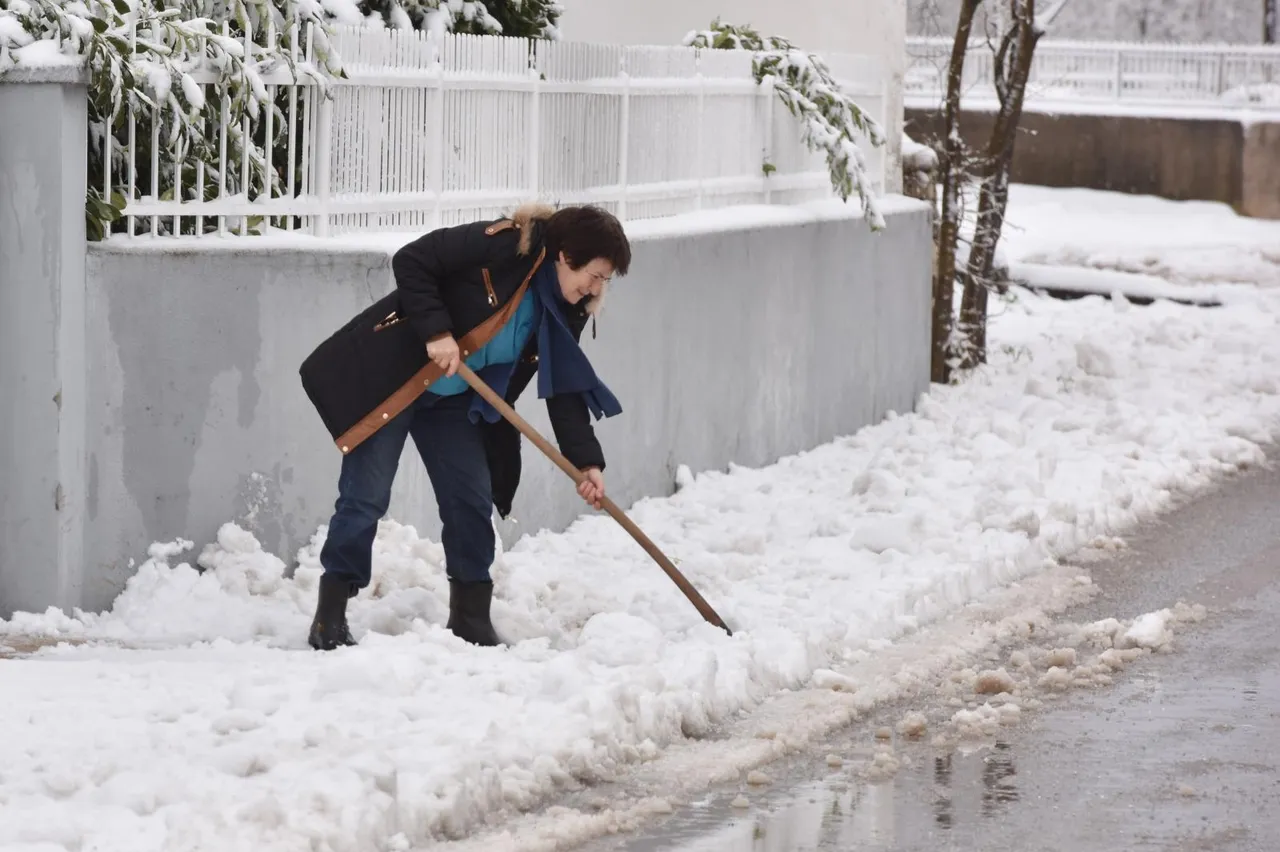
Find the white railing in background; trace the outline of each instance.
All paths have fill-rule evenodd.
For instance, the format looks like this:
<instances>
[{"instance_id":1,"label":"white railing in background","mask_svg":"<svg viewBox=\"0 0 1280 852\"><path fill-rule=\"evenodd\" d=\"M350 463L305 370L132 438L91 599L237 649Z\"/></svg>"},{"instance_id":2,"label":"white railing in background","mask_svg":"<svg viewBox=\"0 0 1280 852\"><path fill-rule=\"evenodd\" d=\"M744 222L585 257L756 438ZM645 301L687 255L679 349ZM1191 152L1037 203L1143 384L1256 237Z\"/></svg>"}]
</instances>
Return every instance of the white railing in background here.
<instances>
[{"instance_id":1,"label":"white railing in background","mask_svg":"<svg viewBox=\"0 0 1280 852\"><path fill-rule=\"evenodd\" d=\"M448 36L441 40L415 31L340 27L331 38L348 78L331 82L332 99L279 73L265 77L269 93L281 106L288 129L263 115L233 130L256 145L253 168L279 169L279 192L231 194L201 173L203 191L178 200L138 196L137 158L114 167L105 186L124 195L130 234L245 233L269 226L319 235L378 230L417 230L509 212L516 204L536 198L558 204L596 202L628 221L746 203L787 204L832 196L825 158L804 147L800 126L768 87L754 84L750 52L552 42L485 36ZM888 81L875 57L835 55L823 57L851 96L883 125ZM862 146L878 189L884 186L885 156L864 142ZM157 144L149 162L156 176L173 174L183 166L165 161L165 149ZM223 145L217 174L224 174L229 162ZM310 40L304 40L300 55L309 56ZM228 129L215 117L213 133Z\"/></svg>"},{"instance_id":2,"label":"white railing in background","mask_svg":"<svg viewBox=\"0 0 1280 852\"><path fill-rule=\"evenodd\" d=\"M1280 109L1280 46L1264 46L1077 42L1041 40L1035 51L1026 100L1081 100L1131 103ZM909 98L941 98L945 92L946 70L952 44L949 38L911 37L907 39L908 67L904 82L904 94ZM970 43L961 90L967 99L994 99L993 52L984 41Z\"/></svg>"}]
</instances>

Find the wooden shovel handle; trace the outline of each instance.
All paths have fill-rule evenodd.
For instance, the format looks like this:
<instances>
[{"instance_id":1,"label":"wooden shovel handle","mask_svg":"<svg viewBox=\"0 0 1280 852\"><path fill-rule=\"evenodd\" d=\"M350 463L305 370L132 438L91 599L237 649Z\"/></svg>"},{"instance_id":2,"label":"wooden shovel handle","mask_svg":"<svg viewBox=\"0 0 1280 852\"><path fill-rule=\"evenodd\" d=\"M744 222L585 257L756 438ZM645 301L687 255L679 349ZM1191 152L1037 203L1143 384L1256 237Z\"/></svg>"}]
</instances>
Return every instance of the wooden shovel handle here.
<instances>
[{"instance_id":1,"label":"wooden shovel handle","mask_svg":"<svg viewBox=\"0 0 1280 852\"><path fill-rule=\"evenodd\" d=\"M601 507L623 527L682 591L707 622L722 629L732 637L732 632L714 610L675 566L633 521L606 495L601 500ZM578 485L586 479L585 474L570 462L464 363L460 361L457 372L467 383L535 445Z\"/></svg>"}]
</instances>

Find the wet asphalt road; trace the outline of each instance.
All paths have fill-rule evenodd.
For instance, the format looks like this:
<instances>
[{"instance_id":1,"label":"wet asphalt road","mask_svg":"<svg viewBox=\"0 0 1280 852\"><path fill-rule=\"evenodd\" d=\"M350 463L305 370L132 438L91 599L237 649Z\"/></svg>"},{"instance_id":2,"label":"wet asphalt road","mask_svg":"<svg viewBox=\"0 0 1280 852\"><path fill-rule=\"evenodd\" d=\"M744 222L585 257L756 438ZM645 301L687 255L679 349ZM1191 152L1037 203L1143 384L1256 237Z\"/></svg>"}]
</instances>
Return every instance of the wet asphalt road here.
<instances>
[{"instance_id":1,"label":"wet asphalt road","mask_svg":"<svg viewBox=\"0 0 1280 852\"><path fill-rule=\"evenodd\" d=\"M1179 628L1174 654L1149 655L1137 661L1104 690L1075 692L1024 716L1022 722L976 750L941 752L924 742L900 748L912 761L892 778L877 784L840 782L816 754L789 769L789 784L777 786L762 807L734 812L723 795L703 808L679 811L664 824L600 847L633 852L794 852L814 850L874 850L878 852L1134 852L1274 852L1280 844L1280 470L1259 470L1233 479L1213 493L1128 536L1129 550L1115 560L1086 566L1101 594L1061 617L1080 622L1109 617L1128 618L1182 601L1208 607L1207 620Z\"/></svg>"}]
</instances>

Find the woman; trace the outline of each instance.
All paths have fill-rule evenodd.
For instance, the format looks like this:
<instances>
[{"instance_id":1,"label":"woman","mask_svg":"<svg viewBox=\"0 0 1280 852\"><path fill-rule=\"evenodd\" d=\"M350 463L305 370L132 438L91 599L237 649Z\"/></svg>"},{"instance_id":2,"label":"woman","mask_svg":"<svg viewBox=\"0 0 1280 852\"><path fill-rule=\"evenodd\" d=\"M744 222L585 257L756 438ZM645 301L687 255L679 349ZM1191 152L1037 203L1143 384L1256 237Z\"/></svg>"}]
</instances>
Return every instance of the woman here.
<instances>
[{"instance_id":1,"label":"woman","mask_svg":"<svg viewBox=\"0 0 1280 852\"><path fill-rule=\"evenodd\" d=\"M619 220L601 208L525 205L511 217L434 230L398 250L392 262L396 288L325 341L304 362L300 371L304 387L343 455L337 502L320 557L323 570L309 642L317 651L355 644L346 622L346 601L370 583L372 546L379 520L385 515L405 439L411 436L425 465L438 504L450 591L448 630L467 641L486 646L500 645L490 619L494 542L491 509L508 516L520 476L520 434L455 373L461 359L512 405L535 375L561 452L588 476L578 489L583 499L597 507L604 492L604 458L589 418L620 414L620 404L597 377L577 343L587 322L600 308L610 279L628 272L631 248Z\"/></svg>"}]
</instances>

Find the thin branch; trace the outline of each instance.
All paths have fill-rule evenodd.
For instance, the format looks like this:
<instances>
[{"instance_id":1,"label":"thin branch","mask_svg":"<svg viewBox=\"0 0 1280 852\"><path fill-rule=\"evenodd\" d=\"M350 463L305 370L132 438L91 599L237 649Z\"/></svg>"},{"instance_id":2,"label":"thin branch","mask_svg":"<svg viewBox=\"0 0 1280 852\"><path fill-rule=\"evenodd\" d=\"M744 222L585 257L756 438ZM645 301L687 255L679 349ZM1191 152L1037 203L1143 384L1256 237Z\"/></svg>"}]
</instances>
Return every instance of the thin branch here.
<instances>
[{"instance_id":1,"label":"thin branch","mask_svg":"<svg viewBox=\"0 0 1280 852\"><path fill-rule=\"evenodd\" d=\"M799 50L786 39L778 37L763 37L753 28L722 23L717 17L710 30L690 32L683 43L701 49L740 49L753 51L753 74L758 84L772 78L775 92L791 114L800 119L804 142L811 151L824 151L833 188L844 202L856 191L873 231L882 229L886 224L877 202L864 155L857 139L862 135L872 146L881 147L887 139L879 123L846 95L820 56Z\"/></svg>"}]
</instances>

